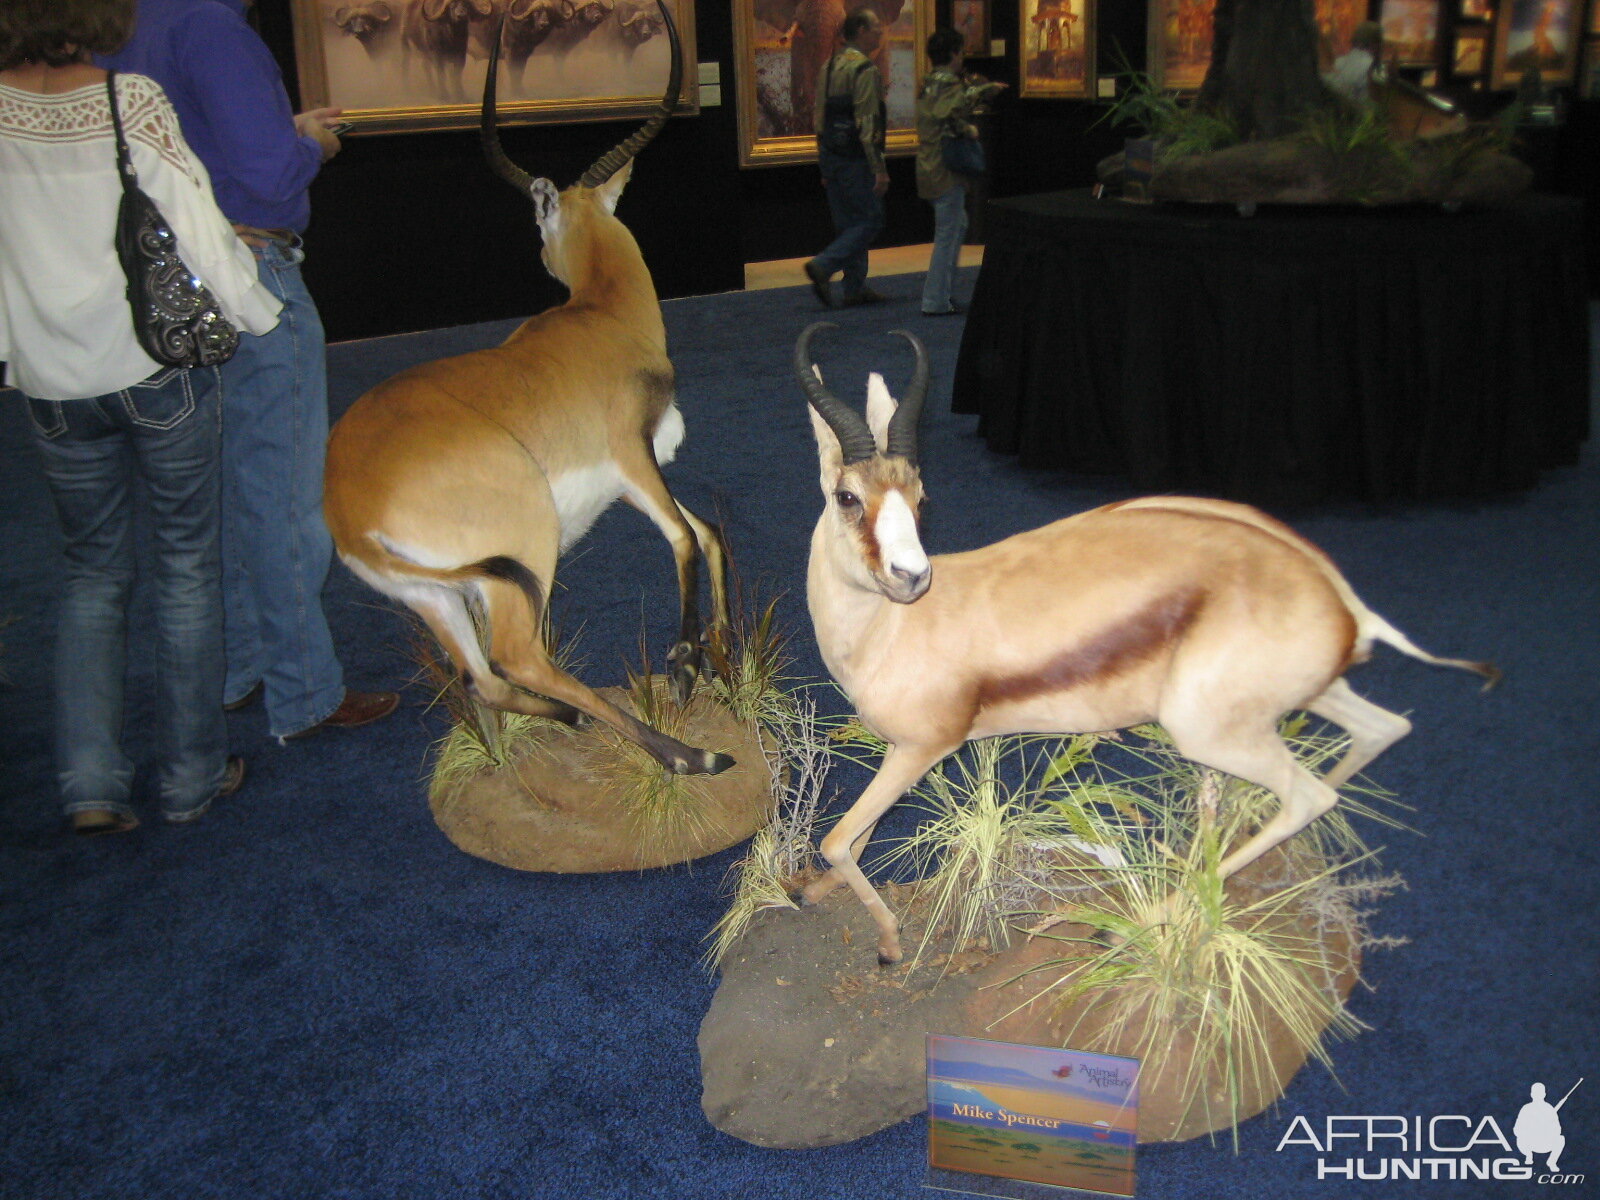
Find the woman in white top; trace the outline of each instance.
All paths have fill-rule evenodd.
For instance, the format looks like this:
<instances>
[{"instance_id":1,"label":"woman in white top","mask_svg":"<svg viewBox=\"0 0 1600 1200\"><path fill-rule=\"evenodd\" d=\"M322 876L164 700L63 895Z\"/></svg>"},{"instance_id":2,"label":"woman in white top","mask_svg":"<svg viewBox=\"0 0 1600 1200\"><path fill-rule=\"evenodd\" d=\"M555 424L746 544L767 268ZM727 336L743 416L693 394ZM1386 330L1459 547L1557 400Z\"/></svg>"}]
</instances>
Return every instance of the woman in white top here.
<instances>
[{"instance_id":1,"label":"woman in white top","mask_svg":"<svg viewBox=\"0 0 1600 1200\"><path fill-rule=\"evenodd\" d=\"M121 191L104 72L89 63L90 53L115 51L131 32L135 0L5 0L0 6L0 360L7 364L6 382L23 392L65 540L65 573L55 658L55 747L59 786L71 826L81 833L119 832L138 825L130 794L134 764L121 747L127 606L135 572L132 493L136 479L146 493L155 575L158 757L155 780L162 815L171 822L191 822L242 780L243 762L227 756L222 707L221 611L218 554L220 383L216 369L163 368L139 348L113 242ZM116 77L117 103L139 181L170 223L186 264L204 281L241 332L263 333L275 324L279 303L258 281L253 258L216 206L205 170L184 142L170 104L154 81L130 74Z\"/></svg>"}]
</instances>

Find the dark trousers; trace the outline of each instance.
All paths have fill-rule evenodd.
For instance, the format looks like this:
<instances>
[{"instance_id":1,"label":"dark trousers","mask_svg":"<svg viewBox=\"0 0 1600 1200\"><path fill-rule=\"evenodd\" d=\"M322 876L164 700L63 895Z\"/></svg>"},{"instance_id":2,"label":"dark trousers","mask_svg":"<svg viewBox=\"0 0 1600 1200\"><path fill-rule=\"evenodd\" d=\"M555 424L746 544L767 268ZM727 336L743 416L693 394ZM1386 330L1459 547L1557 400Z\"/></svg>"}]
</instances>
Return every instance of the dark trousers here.
<instances>
[{"instance_id":1,"label":"dark trousers","mask_svg":"<svg viewBox=\"0 0 1600 1200\"><path fill-rule=\"evenodd\" d=\"M845 158L822 152L819 163L836 233L834 241L814 258L815 263L830 276L835 272L842 272L842 292L846 299L856 296L864 288L868 266L868 247L884 227L884 200L873 192L874 176L865 158Z\"/></svg>"}]
</instances>

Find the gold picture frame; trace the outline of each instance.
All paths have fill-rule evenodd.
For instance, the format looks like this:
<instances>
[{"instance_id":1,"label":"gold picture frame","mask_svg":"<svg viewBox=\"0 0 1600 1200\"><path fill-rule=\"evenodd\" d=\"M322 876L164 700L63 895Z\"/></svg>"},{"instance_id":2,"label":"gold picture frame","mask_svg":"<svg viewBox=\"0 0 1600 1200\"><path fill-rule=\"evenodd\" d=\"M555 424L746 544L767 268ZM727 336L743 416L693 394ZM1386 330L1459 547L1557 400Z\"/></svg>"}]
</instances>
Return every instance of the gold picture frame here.
<instances>
[{"instance_id":1,"label":"gold picture frame","mask_svg":"<svg viewBox=\"0 0 1600 1200\"><path fill-rule=\"evenodd\" d=\"M566 123L641 118L658 104L670 70L669 42L655 0L291 0L302 108L339 106L353 134L462 129L477 127L490 42L500 15L506 12L508 24L501 53L498 113L504 123ZM694 0L670 0L684 59L684 82L678 115L699 112Z\"/></svg>"},{"instance_id":2,"label":"gold picture frame","mask_svg":"<svg viewBox=\"0 0 1600 1200\"><path fill-rule=\"evenodd\" d=\"M1482 76L1486 70L1488 59L1488 31L1483 28L1465 28L1457 27L1455 37L1452 73L1457 77L1474 78Z\"/></svg>"},{"instance_id":3,"label":"gold picture frame","mask_svg":"<svg viewBox=\"0 0 1600 1200\"><path fill-rule=\"evenodd\" d=\"M1438 67L1440 47L1440 18L1441 0L1382 0L1379 19L1383 29L1385 57L1401 67Z\"/></svg>"},{"instance_id":4,"label":"gold picture frame","mask_svg":"<svg viewBox=\"0 0 1600 1200\"><path fill-rule=\"evenodd\" d=\"M1490 87L1497 90L1517 87L1526 71L1537 67L1543 86L1572 84L1575 80L1580 37L1581 14L1579 0L1502 0L1502 12L1497 27L1491 59Z\"/></svg>"},{"instance_id":5,"label":"gold picture frame","mask_svg":"<svg viewBox=\"0 0 1600 1200\"><path fill-rule=\"evenodd\" d=\"M990 0L951 0L951 27L963 35L963 54L968 58L990 58L991 27L990 12Z\"/></svg>"},{"instance_id":6,"label":"gold picture frame","mask_svg":"<svg viewBox=\"0 0 1600 1200\"><path fill-rule=\"evenodd\" d=\"M812 108L816 76L841 44L837 31L847 11L846 4L801 4L799 0L732 0L735 42L735 74L740 167L750 168L812 162L817 160ZM908 155L916 152L915 98L926 67L925 42L933 27L934 0L868 0L886 23L879 65L888 74L886 154Z\"/></svg>"},{"instance_id":7,"label":"gold picture frame","mask_svg":"<svg viewBox=\"0 0 1600 1200\"><path fill-rule=\"evenodd\" d=\"M1020 85L1018 94L1025 98L1087 99L1095 95L1095 0L1019 0Z\"/></svg>"},{"instance_id":8,"label":"gold picture frame","mask_svg":"<svg viewBox=\"0 0 1600 1200\"><path fill-rule=\"evenodd\" d=\"M1148 0L1148 73L1156 87L1182 93L1193 93L1199 90L1209 70L1212 55L1215 0Z\"/></svg>"}]
</instances>

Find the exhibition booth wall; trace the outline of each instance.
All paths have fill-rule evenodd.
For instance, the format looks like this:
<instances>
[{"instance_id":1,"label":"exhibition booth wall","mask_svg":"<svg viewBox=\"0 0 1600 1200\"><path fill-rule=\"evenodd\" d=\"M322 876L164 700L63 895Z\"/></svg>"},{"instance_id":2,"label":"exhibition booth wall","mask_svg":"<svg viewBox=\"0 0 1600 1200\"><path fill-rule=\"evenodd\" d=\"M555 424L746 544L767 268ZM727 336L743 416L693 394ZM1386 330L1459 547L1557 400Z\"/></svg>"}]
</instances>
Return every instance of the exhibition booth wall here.
<instances>
[{"instance_id":1,"label":"exhibition booth wall","mask_svg":"<svg viewBox=\"0 0 1600 1200\"><path fill-rule=\"evenodd\" d=\"M683 867L585 876L515 872L463 854L435 826L425 797L432 750L447 724L412 656L410 621L336 564L323 597L350 685L401 689L404 707L383 723L275 745L258 708L229 715L231 747L249 762L244 786L191 827L164 826L144 800L142 828L117 838L75 839L63 833L50 763L50 677L62 562L50 501L22 404L0 404L0 617L4 617L0 720L0 1195L81 1200L520 1199L907 1200L922 1196L926 1121L917 1117L850 1144L804 1151L764 1150L717 1131L702 1114L697 1034L717 983L701 962L742 847ZM1443 1164L1399 1184L1353 1180L1399 1160L1519 1159L1496 1144L1540 1081L1555 1099L1588 1075L1562 1111L1568 1142L1562 1170L1595 1178L1597 915L1594 677L1599 655L1600 463L1590 445L1579 465L1550 471L1528 493L1474 502L1275 510L1330 553L1366 603L1431 651L1495 659L1507 675L1496 692L1383 649L1350 676L1360 693L1416 724L1368 773L1404 803L1405 830L1358 824L1406 886L1378 905L1372 932L1405 943L1368 951L1351 1011L1370 1028L1294 1078L1282 1103L1228 1137L1140 1149L1138 1195L1153 1200L1519 1197L1549 1191L1533 1182L1446 1178ZM821 504L812 434L790 361L796 334L817 316L809 290L794 288L665 303L688 438L667 476L682 502L721 519L748 598L773 598L795 660L788 672L832 714L843 712L816 651L804 601L807 542ZM911 295L847 313L816 347L833 391L859 405L869 369L903 389L910 359L889 328L914 327L928 342L933 378L920 437L929 551L959 551L1129 494L1119 484L1027 468L986 448L973 418L950 411L961 322L919 321ZM562 561L553 607L558 628L579 635L580 676L593 684L619 683L642 638L656 660L674 633L672 557L650 523L619 504ZM329 359L334 416L375 383L412 364L497 343L510 321L334 346ZM150 758L151 612L142 591L135 605L128 743L136 760ZM837 813L860 793L867 772L840 764L826 786ZM1330 1121L1347 1136L1367 1117L1385 1121L1375 1150L1348 1139L1321 1153ZM920 813L903 803L882 823L874 852L907 835ZM1398 1127L1422 1129L1448 1148L1483 1139L1471 1153L1396 1143ZM858 938L862 979L877 978L869 944Z\"/></svg>"},{"instance_id":2,"label":"exhibition booth wall","mask_svg":"<svg viewBox=\"0 0 1600 1200\"><path fill-rule=\"evenodd\" d=\"M562 292L536 263L537 235L529 208L485 168L474 130L351 136L315 184L305 272L332 341L376 336L532 313L559 299ZM696 5L697 60L719 66L723 103L671 121L637 168L621 208L665 297L712 294L743 287L743 264L812 255L832 238L825 200L812 164L740 169L732 5L721 0ZM1009 48L1005 57L971 59L969 68L1012 84L985 125L993 173L984 190L997 198L1089 185L1098 160L1120 148L1125 132L1104 120L1108 107L1081 100L1022 98L1016 94L1017 4L990 4L991 35ZM517 163L564 186L633 127L627 122L508 127L502 133L508 152ZM1600 101L1573 103L1566 126L1539 132L1527 153L1537 162L1540 188L1593 197L1600 194L1594 147L1600 139ZM1121 61L1143 68L1147 5L1101 3L1096 16L1099 75L1113 74ZM879 245L912 245L932 240L932 208L916 197L912 159L891 157L886 227ZM277 54L292 95L298 98L291 0L258 0L260 28ZM1466 91L1458 95L1475 116L1504 104L1508 94ZM982 204L975 202L970 240L982 240ZM947 20L948 1L935 8Z\"/></svg>"}]
</instances>

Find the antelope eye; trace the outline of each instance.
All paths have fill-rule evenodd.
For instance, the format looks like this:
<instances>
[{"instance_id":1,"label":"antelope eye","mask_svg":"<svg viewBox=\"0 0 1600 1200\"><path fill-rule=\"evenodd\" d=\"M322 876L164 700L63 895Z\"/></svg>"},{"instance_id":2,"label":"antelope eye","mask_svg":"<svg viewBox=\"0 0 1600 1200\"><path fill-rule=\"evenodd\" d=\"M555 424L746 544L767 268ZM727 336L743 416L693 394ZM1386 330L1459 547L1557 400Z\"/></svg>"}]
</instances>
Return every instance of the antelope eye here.
<instances>
[{"instance_id":1,"label":"antelope eye","mask_svg":"<svg viewBox=\"0 0 1600 1200\"><path fill-rule=\"evenodd\" d=\"M835 493L835 500L842 509L852 510L860 507L861 501L855 494L847 490L840 490Z\"/></svg>"}]
</instances>

